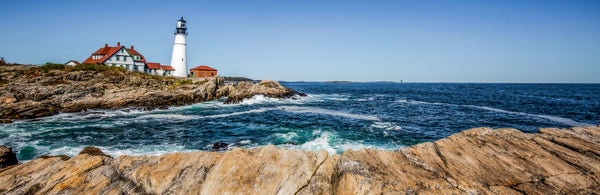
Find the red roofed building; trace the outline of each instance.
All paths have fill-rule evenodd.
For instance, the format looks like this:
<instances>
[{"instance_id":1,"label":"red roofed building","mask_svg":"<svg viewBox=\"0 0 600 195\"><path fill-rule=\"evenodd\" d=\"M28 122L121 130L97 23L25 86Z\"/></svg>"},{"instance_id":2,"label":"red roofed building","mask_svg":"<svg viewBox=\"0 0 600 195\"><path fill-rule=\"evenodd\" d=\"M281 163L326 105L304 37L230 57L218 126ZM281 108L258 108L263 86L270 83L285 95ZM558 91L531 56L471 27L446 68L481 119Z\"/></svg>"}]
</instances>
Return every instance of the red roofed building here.
<instances>
[{"instance_id":1,"label":"red roofed building","mask_svg":"<svg viewBox=\"0 0 600 195\"><path fill-rule=\"evenodd\" d=\"M99 49L82 63L101 64L115 66L123 67L131 71L145 72L145 57L135 50L133 46L129 49L124 46L121 46L119 41L116 47L111 47L107 44L102 48Z\"/></svg>"},{"instance_id":2,"label":"red roofed building","mask_svg":"<svg viewBox=\"0 0 600 195\"><path fill-rule=\"evenodd\" d=\"M71 60L66 63L64 64L70 66L75 66L81 64L79 62L74 60Z\"/></svg>"},{"instance_id":3,"label":"red roofed building","mask_svg":"<svg viewBox=\"0 0 600 195\"><path fill-rule=\"evenodd\" d=\"M117 42L117 47L111 47L107 44L102 48L99 49L82 63L100 64L123 67L131 71L136 71L143 72L154 75L171 76L175 70L174 68L168 65L161 65L160 63L146 62L145 57L135 50L133 46L129 48L120 45L120 42Z\"/></svg>"},{"instance_id":4,"label":"red roofed building","mask_svg":"<svg viewBox=\"0 0 600 195\"><path fill-rule=\"evenodd\" d=\"M159 63L146 62L146 73L154 75L167 76L172 76L172 73L175 69L170 66L166 65L162 65Z\"/></svg>"},{"instance_id":5,"label":"red roofed building","mask_svg":"<svg viewBox=\"0 0 600 195\"><path fill-rule=\"evenodd\" d=\"M216 77L217 75L217 69L212 68L208 66L200 66L190 69L190 77L195 78L199 78Z\"/></svg>"}]
</instances>

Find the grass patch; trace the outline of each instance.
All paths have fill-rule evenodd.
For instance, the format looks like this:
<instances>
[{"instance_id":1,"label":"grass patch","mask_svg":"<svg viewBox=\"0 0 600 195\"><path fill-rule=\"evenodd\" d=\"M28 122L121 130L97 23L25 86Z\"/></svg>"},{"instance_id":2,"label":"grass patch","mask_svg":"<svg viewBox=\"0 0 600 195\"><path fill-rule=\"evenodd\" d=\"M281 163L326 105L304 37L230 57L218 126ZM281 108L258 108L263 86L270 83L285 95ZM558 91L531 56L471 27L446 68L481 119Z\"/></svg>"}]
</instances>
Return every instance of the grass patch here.
<instances>
[{"instance_id":1,"label":"grass patch","mask_svg":"<svg viewBox=\"0 0 600 195\"><path fill-rule=\"evenodd\" d=\"M68 66L61 64L55 64L49 62L44 65L37 67L36 69L46 72L53 70L74 71L87 71L108 72L114 73L119 72L124 72L128 71L125 68L121 67L104 65L100 64L92 64L86 63L74 66Z\"/></svg>"},{"instance_id":2,"label":"grass patch","mask_svg":"<svg viewBox=\"0 0 600 195\"><path fill-rule=\"evenodd\" d=\"M125 68L116 66L112 66L97 64L92 64L84 63L86 64L82 64L74 66L70 66L66 67L66 70L69 71L88 71L107 72L125 72L127 71Z\"/></svg>"},{"instance_id":3,"label":"grass patch","mask_svg":"<svg viewBox=\"0 0 600 195\"><path fill-rule=\"evenodd\" d=\"M169 89L174 89L176 87L183 85L193 84L192 80L188 79L184 79L186 80L180 80L178 81L174 84L167 87Z\"/></svg>"},{"instance_id":4,"label":"grass patch","mask_svg":"<svg viewBox=\"0 0 600 195\"><path fill-rule=\"evenodd\" d=\"M56 64L48 62L46 64L36 68L45 72L48 72L52 70L61 70L65 69L65 65L61 64Z\"/></svg>"}]
</instances>

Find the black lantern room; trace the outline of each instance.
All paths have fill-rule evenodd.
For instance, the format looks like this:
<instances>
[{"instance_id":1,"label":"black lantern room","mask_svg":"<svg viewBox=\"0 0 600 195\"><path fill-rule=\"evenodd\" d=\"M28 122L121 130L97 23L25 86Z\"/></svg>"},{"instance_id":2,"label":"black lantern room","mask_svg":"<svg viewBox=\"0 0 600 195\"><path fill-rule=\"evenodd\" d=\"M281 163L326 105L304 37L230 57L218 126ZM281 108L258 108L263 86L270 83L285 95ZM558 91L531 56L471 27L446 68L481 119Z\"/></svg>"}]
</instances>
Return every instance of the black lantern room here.
<instances>
[{"instance_id":1,"label":"black lantern room","mask_svg":"<svg viewBox=\"0 0 600 195\"><path fill-rule=\"evenodd\" d=\"M176 30L176 34L187 34L186 30L187 30L186 22L183 18L182 16L180 20L178 20Z\"/></svg>"}]
</instances>

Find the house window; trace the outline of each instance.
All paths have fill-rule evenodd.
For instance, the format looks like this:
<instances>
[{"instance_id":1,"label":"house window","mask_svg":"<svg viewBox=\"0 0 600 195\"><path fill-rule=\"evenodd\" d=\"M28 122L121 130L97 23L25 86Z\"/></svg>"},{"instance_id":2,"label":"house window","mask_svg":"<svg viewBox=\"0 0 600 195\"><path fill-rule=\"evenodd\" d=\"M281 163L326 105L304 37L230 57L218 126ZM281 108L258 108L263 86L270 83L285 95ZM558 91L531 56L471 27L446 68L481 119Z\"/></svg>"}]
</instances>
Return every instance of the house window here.
<instances>
[{"instance_id":1,"label":"house window","mask_svg":"<svg viewBox=\"0 0 600 195\"><path fill-rule=\"evenodd\" d=\"M120 60L118 55L117 57L116 55L116 61L119 61Z\"/></svg>"}]
</instances>

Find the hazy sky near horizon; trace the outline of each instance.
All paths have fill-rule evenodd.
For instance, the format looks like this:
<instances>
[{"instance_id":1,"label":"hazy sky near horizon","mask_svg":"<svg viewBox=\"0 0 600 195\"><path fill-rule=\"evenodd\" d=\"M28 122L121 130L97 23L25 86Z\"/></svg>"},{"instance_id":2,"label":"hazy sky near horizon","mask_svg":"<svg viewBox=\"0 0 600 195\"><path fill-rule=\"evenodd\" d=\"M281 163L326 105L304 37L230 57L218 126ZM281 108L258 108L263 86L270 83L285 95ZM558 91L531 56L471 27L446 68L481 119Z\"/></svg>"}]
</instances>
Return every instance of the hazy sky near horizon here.
<instances>
[{"instance_id":1,"label":"hazy sky near horizon","mask_svg":"<svg viewBox=\"0 0 600 195\"><path fill-rule=\"evenodd\" d=\"M551 0L529 1L402 1L391 0L361 1L131 1L4 1L0 13L0 56L9 62L40 64L47 62L64 63L71 59L81 62L106 43L114 46L119 41L127 47L132 45L151 62L170 63L176 21L182 16L187 20L189 33L187 39L188 69L200 65L208 65L219 70L219 75L293 81L326 81L330 80L436 82L560 82L600 83L600 1L555 1Z\"/></svg>"}]
</instances>

